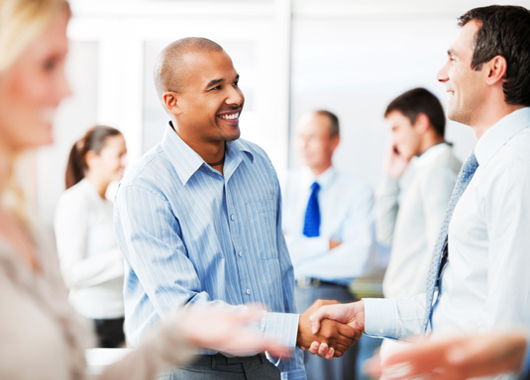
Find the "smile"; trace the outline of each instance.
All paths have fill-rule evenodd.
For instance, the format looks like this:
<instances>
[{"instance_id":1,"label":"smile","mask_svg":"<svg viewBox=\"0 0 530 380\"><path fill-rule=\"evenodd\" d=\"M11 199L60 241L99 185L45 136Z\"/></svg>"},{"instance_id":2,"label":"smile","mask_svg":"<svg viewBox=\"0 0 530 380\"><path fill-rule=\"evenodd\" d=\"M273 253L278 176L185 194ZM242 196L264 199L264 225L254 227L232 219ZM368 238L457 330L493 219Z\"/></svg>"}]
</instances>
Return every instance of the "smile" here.
<instances>
[{"instance_id":1,"label":"smile","mask_svg":"<svg viewBox=\"0 0 530 380\"><path fill-rule=\"evenodd\" d=\"M229 114L219 115L220 118L227 120L233 120L239 118L240 113L239 112L235 112L237 113Z\"/></svg>"}]
</instances>

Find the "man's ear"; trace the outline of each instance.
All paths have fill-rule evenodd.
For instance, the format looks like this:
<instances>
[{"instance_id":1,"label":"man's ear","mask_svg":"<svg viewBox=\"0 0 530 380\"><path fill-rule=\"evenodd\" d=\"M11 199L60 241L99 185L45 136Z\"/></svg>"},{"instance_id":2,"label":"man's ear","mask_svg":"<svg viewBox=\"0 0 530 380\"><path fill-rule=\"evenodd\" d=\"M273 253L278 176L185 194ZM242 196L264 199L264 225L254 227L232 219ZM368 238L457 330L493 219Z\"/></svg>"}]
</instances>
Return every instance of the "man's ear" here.
<instances>
[{"instance_id":1,"label":"man's ear","mask_svg":"<svg viewBox=\"0 0 530 380\"><path fill-rule=\"evenodd\" d=\"M424 133L428 130L430 125L430 121L428 117L425 113L419 113L418 115L417 113L415 124L414 122L414 127L418 133Z\"/></svg>"},{"instance_id":2,"label":"man's ear","mask_svg":"<svg viewBox=\"0 0 530 380\"><path fill-rule=\"evenodd\" d=\"M484 64L484 66L486 77L486 83L489 85L494 85L498 83L503 81L505 77L507 69L507 64L506 59L502 56L498 55L493 58L488 62Z\"/></svg>"},{"instance_id":3,"label":"man's ear","mask_svg":"<svg viewBox=\"0 0 530 380\"><path fill-rule=\"evenodd\" d=\"M165 107L171 114L178 115L182 114L182 110L180 106L180 104L178 100L179 94L175 92L169 91L163 93L162 99Z\"/></svg>"},{"instance_id":4,"label":"man's ear","mask_svg":"<svg viewBox=\"0 0 530 380\"><path fill-rule=\"evenodd\" d=\"M340 143L340 135L338 134L331 138L332 140L332 149L333 151L337 148Z\"/></svg>"}]
</instances>

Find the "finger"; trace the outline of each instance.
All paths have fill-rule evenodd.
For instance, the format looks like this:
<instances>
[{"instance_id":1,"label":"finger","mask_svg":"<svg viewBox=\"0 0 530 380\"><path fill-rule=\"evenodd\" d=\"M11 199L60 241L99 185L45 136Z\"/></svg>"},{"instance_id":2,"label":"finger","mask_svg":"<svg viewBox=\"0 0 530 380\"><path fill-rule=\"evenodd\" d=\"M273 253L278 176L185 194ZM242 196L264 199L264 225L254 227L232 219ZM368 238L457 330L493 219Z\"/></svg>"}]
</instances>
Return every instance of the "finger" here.
<instances>
[{"instance_id":1,"label":"finger","mask_svg":"<svg viewBox=\"0 0 530 380\"><path fill-rule=\"evenodd\" d=\"M349 348L349 346L344 345L336 343L332 345L336 351L339 351L343 353L347 351Z\"/></svg>"},{"instance_id":2,"label":"finger","mask_svg":"<svg viewBox=\"0 0 530 380\"><path fill-rule=\"evenodd\" d=\"M333 359L334 356L336 352L335 351L333 347L329 347L331 348L329 349L327 354L325 355L325 359L329 360Z\"/></svg>"},{"instance_id":3,"label":"finger","mask_svg":"<svg viewBox=\"0 0 530 380\"><path fill-rule=\"evenodd\" d=\"M355 340L341 335L339 335L331 339L336 343L338 343L334 345L335 347L339 344L349 347L355 343Z\"/></svg>"},{"instance_id":4,"label":"finger","mask_svg":"<svg viewBox=\"0 0 530 380\"><path fill-rule=\"evenodd\" d=\"M339 358L343 356L344 352L336 350L334 356L334 357Z\"/></svg>"},{"instance_id":5,"label":"finger","mask_svg":"<svg viewBox=\"0 0 530 380\"><path fill-rule=\"evenodd\" d=\"M326 343L322 343L319 348L318 351L317 355L322 358L324 358L326 355L329 349L329 347Z\"/></svg>"},{"instance_id":6,"label":"finger","mask_svg":"<svg viewBox=\"0 0 530 380\"><path fill-rule=\"evenodd\" d=\"M308 351L312 354L315 355L317 354L320 346L320 343L315 341L315 342L312 343Z\"/></svg>"},{"instance_id":7,"label":"finger","mask_svg":"<svg viewBox=\"0 0 530 380\"><path fill-rule=\"evenodd\" d=\"M303 351L305 351L307 348L303 346L299 346L299 348Z\"/></svg>"},{"instance_id":8,"label":"finger","mask_svg":"<svg viewBox=\"0 0 530 380\"><path fill-rule=\"evenodd\" d=\"M360 339L355 337L359 336L362 333L358 330L354 329L351 327L347 325L343 324L337 324L337 330L339 334L345 337L353 339Z\"/></svg>"},{"instance_id":9,"label":"finger","mask_svg":"<svg viewBox=\"0 0 530 380\"><path fill-rule=\"evenodd\" d=\"M309 321L311 328L312 333L315 334L320 330L320 321L328 316L329 314L328 312L329 306L322 306L314 313L309 317Z\"/></svg>"}]
</instances>

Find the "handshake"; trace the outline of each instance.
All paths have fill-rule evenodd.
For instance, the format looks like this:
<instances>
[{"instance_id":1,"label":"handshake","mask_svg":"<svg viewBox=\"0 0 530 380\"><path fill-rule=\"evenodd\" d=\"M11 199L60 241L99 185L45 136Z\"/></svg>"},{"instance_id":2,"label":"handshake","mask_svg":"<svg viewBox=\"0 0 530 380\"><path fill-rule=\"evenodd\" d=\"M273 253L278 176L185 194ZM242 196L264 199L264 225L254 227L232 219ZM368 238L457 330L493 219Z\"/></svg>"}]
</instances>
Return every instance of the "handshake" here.
<instances>
[{"instance_id":1,"label":"handshake","mask_svg":"<svg viewBox=\"0 0 530 380\"><path fill-rule=\"evenodd\" d=\"M357 341L361 336L364 329L364 304L362 300L357 302L346 304L340 304L336 301L317 300L313 305L300 316L299 326L297 338L297 346L303 350L307 350L312 354L328 359L335 357L341 357L347 349Z\"/></svg>"}]
</instances>

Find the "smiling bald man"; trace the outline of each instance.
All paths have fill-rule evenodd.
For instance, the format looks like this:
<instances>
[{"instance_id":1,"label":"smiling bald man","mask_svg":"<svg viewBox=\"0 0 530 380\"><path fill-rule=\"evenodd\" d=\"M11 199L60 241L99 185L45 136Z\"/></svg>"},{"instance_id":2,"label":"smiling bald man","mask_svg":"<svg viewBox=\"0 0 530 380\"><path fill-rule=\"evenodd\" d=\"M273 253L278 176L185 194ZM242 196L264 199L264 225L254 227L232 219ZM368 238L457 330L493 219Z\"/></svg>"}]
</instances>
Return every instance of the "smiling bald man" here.
<instances>
[{"instance_id":1,"label":"smiling bald man","mask_svg":"<svg viewBox=\"0 0 530 380\"><path fill-rule=\"evenodd\" d=\"M163 50L157 60L154 75L158 95L170 118L163 141L145 155L126 175L117 194L115 210L115 227L119 245L126 260L125 296L126 330L130 342L134 345L155 322L180 306L213 302L239 307L247 303L260 303L270 308L257 327L295 350L296 346L308 347L312 340L326 341L341 354L353 343L357 334L348 326L331 320L317 338L311 333L308 318L317 306L300 316L294 312L293 294L294 284L292 266L281 229L281 203L278 179L271 162L265 152L255 144L240 139L239 119L244 103L244 97L238 86L239 76L226 52L215 42L201 38L188 38L172 43ZM248 357L231 357L238 353L203 352L194 365L172 372L170 379L281 379L306 379L300 349L291 359L271 362L262 354Z\"/></svg>"}]
</instances>

